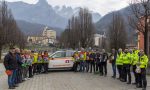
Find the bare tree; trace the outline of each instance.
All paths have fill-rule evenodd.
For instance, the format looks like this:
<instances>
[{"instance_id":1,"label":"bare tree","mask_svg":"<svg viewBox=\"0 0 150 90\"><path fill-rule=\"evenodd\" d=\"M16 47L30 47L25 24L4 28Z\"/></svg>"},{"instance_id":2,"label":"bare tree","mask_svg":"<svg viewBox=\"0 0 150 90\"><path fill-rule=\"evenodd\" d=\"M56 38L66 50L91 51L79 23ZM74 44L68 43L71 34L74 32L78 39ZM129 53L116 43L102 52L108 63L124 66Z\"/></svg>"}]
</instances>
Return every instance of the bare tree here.
<instances>
[{"instance_id":1,"label":"bare tree","mask_svg":"<svg viewBox=\"0 0 150 90\"><path fill-rule=\"evenodd\" d=\"M77 16L73 16L68 22L68 26L66 30L62 33L61 41L65 41L62 43L69 48L73 48L76 49L74 48L84 47L84 48L93 46L93 42L95 30L92 20L92 16L88 9L84 8L84 9L81 8L79 12L79 15ZM63 40L64 39L66 40Z\"/></svg>"},{"instance_id":2,"label":"bare tree","mask_svg":"<svg viewBox=\"0 0 150 90\"><path fill-rule=\"evenodd\" d=\"M1 1L3 2L0 2L0 57L1 59L1 55L2 49L4 45L6 46L8 45L10 47L14 47L16 45L21 46L25 46L25 42L26 42L24 34L22 33L18 27L18 26L11 12L12 11L8 9L7 4L5 1Z\"/></svg>"},{"instance_id":3,"label":"bare tree","mask_svg":"<svg viewBox=\"0 0 150 90\"><path fill-rule=\"evenodd\" d=\"M109 27L108 34L109 34L108 37L109 35L110 46L111 48L115 48L116 50L120 48L123 48L123 50L126 46L127 35L126 32L125 23L123 18L119 12L114 12L113 14L113 18L111 22L108 27Z\"/></svg>"},{"instance_id":4,"label":"bare tree","mask_svg":"<svg viewBox=\"0 0 150 90\"><path fill-rule=\"evenodd\" d=\"M136 30L137 30L144 35L144 50L147 55L149 55L149 33L148 26L149 24L148 19L150 19L150 0L132 0L130 5L131 9L131 10L133 14L134 15L130 16L129 21L130 25Z\"/></svg>"}]
</instances>

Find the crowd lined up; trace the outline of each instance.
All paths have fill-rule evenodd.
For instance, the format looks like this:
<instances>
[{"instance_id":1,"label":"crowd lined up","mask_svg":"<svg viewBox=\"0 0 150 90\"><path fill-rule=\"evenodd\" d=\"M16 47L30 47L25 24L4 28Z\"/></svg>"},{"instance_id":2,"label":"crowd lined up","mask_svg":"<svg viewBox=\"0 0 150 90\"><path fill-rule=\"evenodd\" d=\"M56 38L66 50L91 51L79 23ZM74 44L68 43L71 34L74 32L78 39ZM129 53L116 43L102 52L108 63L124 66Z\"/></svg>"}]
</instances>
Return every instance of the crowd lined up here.
<instances>
[{"instance_id":1,"label":"crowd lined up","mask_svg":"<svg viewBox=\"0 0 150 90\"><path fill-rule=\"evenodd\" d=\"M107 76L107 64L108 62L112 64L112 69L113 73L112 78L116 78L121 81L122 82L127 82L127 84L131 84L136 85L137 88L142 88L142 90L146 90L147 84L146 74L146 70L148 63L148 58L145 54L143 50L139 50L135 48L133 49L125 49L124 51L121 49L117 50L113 49L112 50L111 54L109 54L103 49L102 51L96 50L91 50L87 51L82 48L80 53L79 51L75 52L73 56L75 60L74 67L75 72L86 72L95 73L99 72L100 74L100 76ZM132 78L133 78L131 74L131 70L133 71L135 80L134 79L134 83L132 83ZM118 71L119 75L118 79L116 76L116 73Z\"/></svg>"},{"instance_id":2,"label":"crowd lined up","mask_svg":"<svg viewBox=\"0 0 150 90\"><path fill-rule=\"evenodd\" d=\"M100 52L100 50L86 50L82 48L81 51L77 51L73 54L74 62L73 70L76 72L84 72L97 73L97 71L100 75L101 76L107 76L107 64L108 62L112 64L112 69L113 73L112 78L116 78L122 82L127 82L127 84L132 84L136 85L137 88L142 88L142 90L146 90L147 85L146 74L146 70L148 63L148 58L145 54L143 50L139 50L135 48L133 49L125 49L124 51L121 49L117 50L113 49L112 50L111 54L106 52L103 48ZM6 73L8 76L8 81L9 89L14 89L19 86L20 83L34 77L34 75L35 75L43 73L47 73L48 71L49 58L48 53L47 51L41 52L36 52L29 50L21 50L17 48L10 48L10 49L9 53L5 56L4 61L4 65L6 69ZM131 74L131 67L134 74L134 79L135 77L134 83L132 83L132 78L133 78ZM118 79L117 77L116 72L117 74L117 70L119 74Z\"/></svg>"},{"instance_id":3,"label":"crowd lined up","mask_svg":"<svg viewBox=\"0 0 150 90\"><path fill-rule=\"evenodd\" d=\"M20 83L23 83L21 82L31 79L29 78L33 78L33 76L41 73L47 73L48 71L48 53L47 51L41 52L37 52L39 53L29 50L21 50L18 48L10 48L10 49L9 53L5 56L4 61L4 65L6 69L6 73L8 76L8 81L9 89L15 89L15 87L18 87Z\"/></svg>"}]
</instances>

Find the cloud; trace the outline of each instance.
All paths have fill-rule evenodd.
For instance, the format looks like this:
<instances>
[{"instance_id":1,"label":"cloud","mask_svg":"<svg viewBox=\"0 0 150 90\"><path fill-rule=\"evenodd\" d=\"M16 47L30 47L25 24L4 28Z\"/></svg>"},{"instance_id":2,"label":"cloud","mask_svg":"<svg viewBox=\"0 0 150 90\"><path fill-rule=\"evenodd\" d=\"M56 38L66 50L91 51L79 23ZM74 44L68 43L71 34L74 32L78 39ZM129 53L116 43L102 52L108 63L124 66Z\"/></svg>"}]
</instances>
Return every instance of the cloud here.
<instances>
[{"instance_id":1,"label":"cloud","mask_svg":"<svg viewBox=\"0 0 150 90\"><path fill-rule=\"evenodd\" d=\"M127 6L128 6L129 0L47 0L49 3L50 4L53 6L59 5L60 6L66 5L67 6L78 7L82 6L80 7L86 7L90 9L91 10L98 12L102 15L104 15L108 13L109 12L116 10L118 10ZM22 1L30 3L35 3L39 0L19 0ZM19 1L17 0L6 0L9 1Z\"/></svg>"}]
</instances>

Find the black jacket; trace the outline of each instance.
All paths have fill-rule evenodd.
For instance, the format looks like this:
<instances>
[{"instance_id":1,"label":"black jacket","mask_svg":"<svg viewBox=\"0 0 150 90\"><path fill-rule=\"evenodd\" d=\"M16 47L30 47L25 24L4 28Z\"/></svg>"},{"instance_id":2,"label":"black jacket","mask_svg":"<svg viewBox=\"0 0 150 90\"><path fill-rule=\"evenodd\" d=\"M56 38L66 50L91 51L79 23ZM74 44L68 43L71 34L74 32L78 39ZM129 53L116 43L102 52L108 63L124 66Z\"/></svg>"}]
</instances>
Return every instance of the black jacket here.
<instances>
[{"instance_id":1,"label":"black jacket","mask_svg":"<svg viewBox=\"0 0 150 90\"><path fill-rule=\"evenodd\" d=\"M108 54L107 53L103 53L102 55L102 59L101 62L107 62L108 58Z\"/></svg>"},{"instance_id":2,"label":"black jacket","mask_svg":"<svg viewBox=\"0 0 150 90\"><path fill-rule=\"evenodd\" d=\"M7 71L8 70L13 70L18 69L18 65L15 55L13 55L13 54L9 52L5 57L4 60L4 65Z\"/></svg>"}]
</instances>

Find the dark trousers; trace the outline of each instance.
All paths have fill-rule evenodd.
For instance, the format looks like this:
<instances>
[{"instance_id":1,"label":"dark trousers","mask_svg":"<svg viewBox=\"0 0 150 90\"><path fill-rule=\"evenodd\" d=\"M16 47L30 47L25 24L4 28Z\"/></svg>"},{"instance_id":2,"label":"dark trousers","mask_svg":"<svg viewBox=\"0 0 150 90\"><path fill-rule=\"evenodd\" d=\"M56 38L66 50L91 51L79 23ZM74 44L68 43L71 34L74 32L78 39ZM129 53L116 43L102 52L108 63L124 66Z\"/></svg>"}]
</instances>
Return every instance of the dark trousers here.
<instances>
[{"instance_id":1,"label":"dark trousers","mask_svg":"<svg viewBox=\"0 0 150 90\"><path fill-rule=\"evenodd\" d=\"M91 60L90 63L90 73L94 72L95 74L95 64L94 60Z\"/></svg>"},{"instance_id":2,"label":"dark trousers","mask_svg":"<svg viewBox=\"0 0 150 90\"><path fill-rule=\"evenodd\" d=\"M38 73L42 73L42 63L38 63L37 66L37 71Z\"/></svg>"},{"instance_id":3,"label":"dark trousers","mask_svg":"<svg viewBox=\"0 0 150 90\"><path fill-rule=\"evenodd\" d=\"M135 83L137 83L138 79L136 71L136 65L133 65L133 71L135 79Z\"/></svg>"},{"instance_id":4,"label":"dark trousers","mask_svg":"<svg viewBox=\"0 0 150 90\"><path fill-rule=\"evenodd\" d=\"M105 75L103 74L107 75L107 62L101 62L101 66L100 71L101 71L101 75Z\"/></svg>"},{"instance_id":5,"label":"dark trousers","mask_svg":"<svg viewBox=\"0 0 150 90\"><path fill-rule=\"evenodd\" d=\"M138 78L138 84L139 86L143 86L144 89L145 87L146 89L147 85L146 73L146 69L144 68L142 68L141 71L141 73L137 74Z\"/></svg>"},{"instance_id":6,"label":"dark trousers","mask_svg":"<svg viewBox=\"0 0 150 90\"><path fill-rule=\"evenodd\" d=\"M77 69L79 64L81 63L79 61L75 61L73 67L73 69L76 73L78 70Z\"/></svg>"},{"instance_id":7,"label":"dark trousers","mask_svg":"<svg viewBox=\"0 0 150 90\"><path fill-rule=\"evenodd\" d=\"M33 76L36 72L37 74L37 65L39 64L36 63L34 64L33 65Z\"/></svg>"},{"instance_id":8,"label":"dark trousers","mask_svg":"<svg viewBox=\"0 0 150 90\"><path fill-rule=\"evenodd\" d=\"M90 71L89 70L90 65L90 61L88 60L86 60L86 72Z\"/></svg>"},{"instance_id":9,"label":"dark trousers","mask_svg":"<svg viewBox=\"0 0 150 90\"><path fill-rule=\"evenodd\" d=\"M18 70L17 75L17 79L18 83L21 83L22 81L22 70L21 66Z\"/></svg>"},{"instance_id":10,"label":"dark trousers","mask_svg":"<svg viewBox=\"0 0 150 90\"><path fill-rule=\"evenodd\" d=\"M116 63L114 61L112 64L113 76L116 77Z\"/></svg>"},{"instance_id":11,"label":"dark trousers","mask_svg":"<svg viewBox=\"0 0 150 90\"><path fill-rule=\"evenodd\" d=\"M127 76L128 78L128 82L131 83L131 75L130 68L130 64L124 64L123 67L123 78L126 83L127 80Z\"/></svg>"},{"instance_id":12,"label":"dark trousers","mask_svg":"<svg viewBox=\"0 0 150 90\"><path fill-rule=\"evenodd\" d=\"M95 65L95 69L97 73L99 70L99 62L96 62Z\"/></svg>"},{"instance_id":13,"label":"dark trousers","mask_svg":"<svg viewBox=\"0 0 150 90\"><path fill-rule=\"evenodd\" d=\"M117 65L117 69L119 74L119 79L122 79L123 78L123 74L122 76L123 72L122 69L123 71L123 65Z\"/></svg>"},{"instance_id":14,"label":"dark trousers","mask_svg":"<svg viewBox=\"0 0 150 90\"><path fill-rule=\"evenodd\" d=\"M14 83L15 84L13 79L14 71L15 70L12 70L12 74L10 75L8 75L8 83L9 87L13 87Z\"/></svg>"},{"instance_id":15,"label":"dark trousers","mask_svg":"<svg viewBox=\"0 0 150 90\"><path fill-rule=\"evenodd\" d=\"M33 73L32 66L29 66L28 70L29 68L29 78L33 77Z\"/></svg>"},{"instance_id":16,"label":"dark trousers","mask_svg":"<svg viewBox=\"0 0 150 90\"><path fill-rule=\"evenodd\" d=\"M48 63L45 63L43 64L44 68L44 73L47 73L48 71Z\"/></svg>"}]
</instances>

